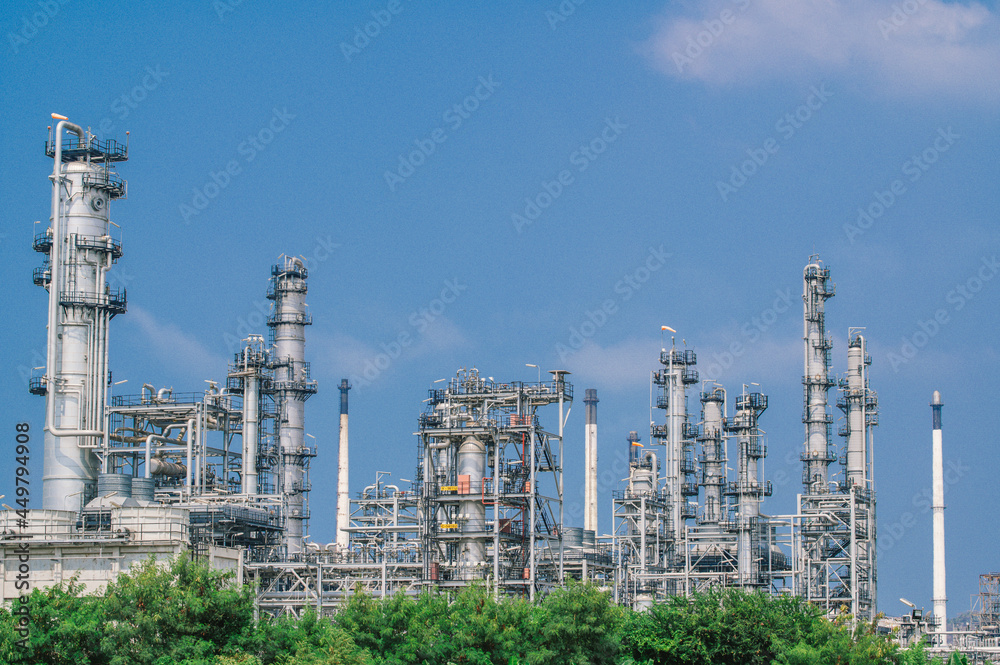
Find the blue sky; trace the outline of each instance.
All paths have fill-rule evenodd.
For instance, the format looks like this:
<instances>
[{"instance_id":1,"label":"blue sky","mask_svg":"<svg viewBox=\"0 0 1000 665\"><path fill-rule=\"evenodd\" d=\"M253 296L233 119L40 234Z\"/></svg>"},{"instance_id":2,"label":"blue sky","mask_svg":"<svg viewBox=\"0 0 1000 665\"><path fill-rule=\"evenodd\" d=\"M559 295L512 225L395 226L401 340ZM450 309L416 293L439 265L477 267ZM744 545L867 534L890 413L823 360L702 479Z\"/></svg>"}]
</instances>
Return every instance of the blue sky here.
<instances>
[{"instance_id":1,"label":"blue sky","mask_svg":"<svg viewBox=\"0 0 1000 665\"><path fill-rule=\"evenodd\" d=\"M953 471L947 495L949 613L966 611L980 573L997 569L995 418L989 415L998 392L997 155L1000 151L1000 15L994 3L731 0L668 3L516 2L485 6L384 1L348 3L183 2L167 13L150 4L12 0L0 8L0 100L6 140L0 146L0 180L6 203L0 242L9 309L0 324L7 378L0 387L6 432L25 419L41 430L43 403L27 393L24 370L44 363L45 296L29 277L42 258L31 251L32 221L49 217L49 163L42 150L51 111L120 141L130 130L129 196L111 208L126 250L114 278L129 291L129 311L111 326L114 379L194 391L223 376L237 336L262 331L268 269L282 252L309 258L313 326L307 330L308 352L321 392L307 403L307 428L321 448L313 468L311 536L320 543L333 540L339 379L351 377L352 491L372 482L377 469L412 478L417 448L412 434L430 383L469 365L502 380L535 380L535 369L569 369L578 397L567 428L568 515L581 515L583 389L598 389L603 533L611 530L611 498L629 430L648 436L648 372L655 367L662 325L670 325L700 355L699 371L734 390L755 381L771 399L761 422L769 438L765 473L777 486L765 512L792 513L800 475L802 373L801 270L814 251L830 266L838 294L827 304L836 373L844 372L848 326L866 326L882 417L876 436L881 610L901 613L900 596L931 607L931 520L922 494L930 489L930 395L935 388L944 394L945 457ZM0 460L0 493L13 494L13 453Z\"/></svg>"}]
</instances>

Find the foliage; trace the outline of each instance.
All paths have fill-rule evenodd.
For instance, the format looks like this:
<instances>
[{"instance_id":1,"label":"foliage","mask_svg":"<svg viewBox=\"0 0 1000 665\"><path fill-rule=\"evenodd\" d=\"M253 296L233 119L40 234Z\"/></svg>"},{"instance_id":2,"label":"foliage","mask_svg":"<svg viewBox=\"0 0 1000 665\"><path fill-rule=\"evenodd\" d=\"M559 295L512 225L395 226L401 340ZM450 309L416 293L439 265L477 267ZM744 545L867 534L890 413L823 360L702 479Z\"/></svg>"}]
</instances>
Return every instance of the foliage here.
<instances>
[{"instance_id":1,"label":"foliage","mask_svg":"<svg viewBox=\"0 0 1000 665\"><path fill-rule=\"evenodd\" d=\"M787 596L773 597L760 593L726 590L696 595L689 598L676 597L652 607L647 613L628 613L622 635L623 647L636 662L677 665L767 665L774 663L781 665L871 664L896 662L897 649L886 636L878 635L873 625L862 624L852 631L843 620L830 621L823 617L820 610L799 598Z\"/></svg>"},{"instance_id":2,"label":"foliage","mask_svg":"<svg viewBox=\"0 0 1000 665\"><path fill-rule=\"evenodd\" d=\"M0 662L39 665L564 665L690 665L924 665L929 662L924 643L901 651L871 623L852 624L846 616L829 621L818 608L797 598L726 590L673 598L640 613L614 606L606 593L589 584L570 582L533 602L517 597L495 598L490 587L478 583L455 593L438 590L376 598L356 589L332 621L308 610L301 618L253 619L252 590L233 585L230 576L181 556L164 565L150 559L120 577L101 594L87 596L75 581L32 592L27 599L32 625L26 648L16 645L17 616L0 608ZM965 665L963 656L952 653L946 665Z\"/></svg>"}]
</instances>

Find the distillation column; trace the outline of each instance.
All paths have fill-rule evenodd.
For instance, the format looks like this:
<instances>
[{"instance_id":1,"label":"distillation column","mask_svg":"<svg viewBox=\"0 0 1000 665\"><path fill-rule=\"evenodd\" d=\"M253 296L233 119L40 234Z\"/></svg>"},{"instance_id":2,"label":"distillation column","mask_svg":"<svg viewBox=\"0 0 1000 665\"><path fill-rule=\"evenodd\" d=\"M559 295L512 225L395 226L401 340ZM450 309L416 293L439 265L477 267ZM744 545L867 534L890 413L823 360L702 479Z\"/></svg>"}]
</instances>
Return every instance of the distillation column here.
<instances>
[{"instance_id":1,"label":"distillation column","mask_svg":"<svg viewBox=\"0 0 1000 665\"><path fill-rule=\"evenodd\" d=\"M830 360L829 355L832 344L825 331L825 300L835 295L835 286L829 282L829 269L823 266L816 255L804 269L803 279L805 366L803 382L805 402L803 420L806 427L805 449L803 455L803 483L806 494L822 494L829 491L829 465L834 459L830 452L830 426L833 417L828 413L828 390L833 384L829 372Z\"/></svg>"},{"instance_id":2,"label":"distillation column","mask_svg":"<svg viewBox=\"0 0 1000 665\"><path fill-rule=\"evenodd\" d=\"M350 508L349 489L349 449L348 426L348 391L352 388L346 379L342 379L339 389L341 397L339 443L338 466L337 521L337 535L336 540L338 548L342 551L347 551L349 544Z\"/></svg>"},{"instance_id":3,"label":"distillation column","mask_svg":"<svg viewBox=\"0 0 1000 665\"><path fill-rule=\"evenodd\" d=\"M62 118L46 145L46 154L54 159L51 220L47 231L34 237L34 250L48 255L45 265L35 271L34 282L49 289L46 369L44 377L33 379L29 386L32 393L46 396L45 438L42 490L44 510L78 510L94 491L99 463L93 451L105 435L105 393L108 374L108 328L110 319L126 310L125 291L112 291L106 283L107 271L121 255L121 245L109 235L109 201L125 197L126 185L113 171L113 163L127 160L127 148L113 140L100 141ZM63 133L68 130L77 136L64 144Z\"/></svg>"},{"instance_id":4,"label":"distillation column","mask_svg":"<svg viewBox=\"0 0 1000 665\"><path fill-rule=\"evenodd\" d=\"M761 434L758 425L759 416L767 407L767 398L764 394L743 392L736 400L736 414L726 428L735 434L738 451L738 473L736 485L733 489L738 501L738 575L741 586L754 586L762 583L759 567L754 564L760 558L760 504L762 497L771 495L770 483L762 486L759 475L759 460L766 456L766 450L760 443Z\"/></svg>"},{"instance_id":5,"label":"distillation column","mask_svg":"<svg viewBox=\"0 0 1000 665\"><path fill-rule=\"evenodd\" d=\"M256 495L259 489L258 478L258 453L261 445L262 421L262 385L268 374L269 357L262 336L252 335L245 340L244 348L235 356L235 362L229 372L229 388L243 392L242 460L242 493L249 495Z\"/></svg>"},{"instance_id":6,"label":"distillation column","mask_svg":"<svg viewBox=\"0 0 1000 665\"><path fill-rule=\"evenodd\" d=\"M655 406L666 411L666 426L651 425L651 437L658 439L665 444L664 467L665 491L670 502L669 515L670 540L674 545L675 553L679 553L681 544L685 538L686 520L694 515L688 502L688 496L697 495L698 485L694 479L696 470L693 458L693 443L689 435L686 405L686 386L698 382L698 371L693 367L696 363L696 354L689 350L680 350L674 346L669 350L661 349L660 359L663 369L653 372L652 382L660 387Z\"/></svg>"},{"instance_id":7,"label":"distillation column","mask_svg":"<svg viewBox=\"0 0 1000 665\"><path fill-rule=\"evenodd\" d=\"M598 401L596 389L586 389L584 402L586 406L585 417L585 498L584 529L598 532L597 472L597 421L596 410Z\"/></svg>"},{"instance_id":8,"label":"distillation column","mask_svg":"<svg viewBox=\"0 0 1000 665\"><path fill-rule=\"evenodd\" d=\"M873 360L867 353L867 342L857 329L851 329L848 334L847 375L840 383L841 393L836 405L845 413L845 422L839 433L846 438L846 449L843 459L845 480L843 491L850 504L851 525L849 538L851 611L855 616L871 616L876 604L876 538L874 481L871 475L872 445L872 429L878 422L877 394L869 387L867 368Z\"/></svg>"},{"instance_id":9,"label":"distillation column","mask_svg":"<svg viewBox=\"0 0 1000 665\"><path fill-rule=\"evenodd\" d=\"M868 422L867 414L873 399L869 394L866 368L871 362L871 358L867 355L865 338L857 333L849 340L846 383L843 399L846 421L846 431L847 437L845 477L847 490L853 487L868 488L869 481L868 448Z\"/></svg>"},{"instance_id":10,"label":"distillation column","mask_svg":"<svg viewBox=\"0 0 1000 665\"><path fill-rule=\"evenodd\" d=\"M273 340L272 364L274 369L274 384L279 414L278 428L281 466L280 489L285 507L286 526L285 543L288 554L297 554L303 550L304 523L308 520L308 489L307 472L309 461L316 453L304 443L304 402L317 391L316 382L310 379L310 366L304 360L305 337L304 328L312 322L306 310L307 270L301 259L282 255L281 262L273 267L268 297L275 301L268 322Z\"/></svg>"},{"instance_id":11,"label":"distillation column","mask_svg":"<svg viewBox=\"0 0 1000 665\"><path fill-rule=\"evenodd\" d=\"M940 646L947 646L948 642L947 632L945 543L944 510L943 450L941 416L943 404L939 391L934 391L931 405L932 409L932 421L933 507L933 611L935 619L939 622Z\"/></svg>"},{"instance_id":12,"label":"distillation column","mask_svg":"<svg viewBox=\"0 0 1000 665\"><path fill-rule=\"evenodd\" d=\"M725 483L724 465L726 456L723 441L723 412L725 400L725 390L717 385L709 392L703 392L701 398L703 414L702 440L702 486L704 490L704 502L701 520L702 524L718 524L724 517L724 508L722 500L722 489Z\"/></svg>"}]
</instances>

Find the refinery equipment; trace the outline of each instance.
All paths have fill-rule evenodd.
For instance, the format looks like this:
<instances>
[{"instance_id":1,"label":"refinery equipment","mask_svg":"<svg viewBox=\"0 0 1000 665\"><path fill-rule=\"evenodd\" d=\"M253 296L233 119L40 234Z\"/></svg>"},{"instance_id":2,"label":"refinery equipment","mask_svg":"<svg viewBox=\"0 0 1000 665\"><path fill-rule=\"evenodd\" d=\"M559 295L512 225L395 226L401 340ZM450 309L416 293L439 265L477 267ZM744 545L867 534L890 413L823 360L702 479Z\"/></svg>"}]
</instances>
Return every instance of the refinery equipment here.
<instances>
[{"instance_id":1,"label":"refinery equipment","mask_svg":"<svg viewBox=\"0 0 1000 665\"><path fill-rule=\"evenodd\" d=\"M100 141L60 116L53 136L51 128L45 154L55 160L52 179L52 215L48 228L34 237L33 248L46 256L43 266L34 272L34 282L49 291L46 363L44 376L31 379L30 391L46 397L45 424L45 457L42 504L45 510L70 511L79 505L83 497L94 491L100 464L96 451L105 435L104 414L106 383L103 378L108 376L108 329L111 318L126 311L126 291L112 291L107 283L107 272L122 254L121 242L111 236L110 202L126 196L126 182L115 173L114 164L128 160L128 147L113 140ZM76 137L64 143L66 130Z\"/></svg>"},{"instance_id":2,"label":"refinery equipment","mask_svg":"<svg viewBox=\"0 0 1000 665\"><path fill-rule=\"evenodd\" d=\"M805 349L804 400L805 448L802 455L804 493L799 495L793 531L794 553L797 563L793 584L794 592L834 614L844 607L855 616L871 620L876 613L876 536L874 480L872 476L873 446L873 429L877 424L877 395L869 386L867 369L871 362L864 337L857 328L849 331L847 377L838 383L830 375L830 354L833 344L825 329L825 301L836 293L828 270L815 255L804 270L804 338ZM839 433L846 438L846 454L838 458L833 451L831 436L832 415L828 411L828 389L839 385L842 394L836 405L845 413L845 423ZM842 483L833 482L829 474L830 463L840 460L845 476Z\"/></svg>"},{"instance_id":3,"label":"refinery equipment","mask_svg":"<svg viewBox=\"0 0 1000 665\"><path fill-rule=\"evenodd\" d=\"M310 545L302 559L251 563L246 570L258 588L258 607L270 613L298 613L307 606L330 612L349 594L358 589L380 596L399 592L410 593L429 588L457 588L484 579L496 593L536 597L571 577L611 586L614 573L609 547L597 542L593 531L563 526L562 503L561 425L554 433L543 428L538 413L541 407L558 405L559 425L565 424L574 392L563 371L552 371L553 379L547 382L498 382L474 369L461 369L442 387L432 386L418 422L416 472L407 489L384 480L388 472L378 472L375 481L350 501L347 544Z\"/></svg>"},{"instance_id":4,"label":"refinery equipment","mask_svg":"<svg viewBox=\"0 0 1000 665\"><path fill-rule=\"evenodd\" d=\"M701 393L702 423L691 422L687 410L685 385L698 383L695 352L674 348L661 350L660 361L665 369L652 372L652 384L658 389L655 406L666 411L666 424L651 424L652 449L645 450L636 431L629 434L629 475L627 487L614 493L614 553L617 569L615 600L640 608L673 595L685 595L715 586L776 589L788 574L788 557L777 547L779 523L761 514L760 499L771 494L771 484L760 480L759 460L767 454L757 420L767 406L767 396L745 390L736 399L736 415L726 418L726 390L715 384ZM736 478L729 480L727 440L733 439L737 456ZM701 443L701 455L694 457L695 442ZM659 449L667 463L661 467Z\"/></svg>"},{"instance_id":5,"label":"refinery equipment","mask_svg":"<svg viewBox=\"0 0 1000 665\"><path fill-rule=\"evenodd\" d=\"M828 269L814 256L804 270L804 411L803 490L795 515L768 515L761 504L772 492L762 470L768 447L759 423L769 399L746 383L736 394L713 382L702 383L697 404L689 412L688 390L699 383L696 353L675 343L660 349L657 369L651 373L651 420L648 442L635 431L627 435L629 477L612 495L612 532L598 534L596 389L586 390L584 437L564 437L573 397L566 370L553 370L551 380L501 382L468 368L432 384L417 422L414 476L391 483L386 470L352 497L349 485L348 381L341 381L336 538L325 546L308 539L310 470L318 449L307 443L304 403L318 391L305 355L308 273L304 260L282 254L271 270L266 295L273 302L266 330L247 335L222 381L188 393L147 383L134 395L110 395L108 332L111 319L126 311L125 292L109 288L108 273L123 253L108 208L127 191L114 166L128 158L128 146L98 138L61 118L45 147L53 161L51 223L34 237L33 247L46 258L33 280L49 292L46 367L29 381L29 391L45 397L43 500L22 529L8 512L0 513L1 601L15 597L16 547L30 539L35 587L58 583L74 574L91 591L144 558L190 551L254 584L261 612L300 614L307 606L328 614L358 589L380 595L434 588L458 588L482 580L496 593L536 598L570 578L588 580L613 591L616 601L636 607L721 585L800 595L832 613L845 609L871 619L876 605L875 512L872 429L877 423L877 396L869 386L867 341L859 328L848 330L846 374L838 382L830 372L832 341L826 334L825 303L835 292ZM563 468L582 459L585 473L584 527L565 524ZM832 442L828 391L838 386L837 406L843 411L843 456ZM934 406L936 475L940 470L940 398L936 392ZM943 567L940 590L935 581L935 616L944 619ZM935 476L935 535L942 505ZM543 413L557 424L543 427Z\"/></svg>"},{"instance_id":6,"label":"refinery equipment","mask_svg":"<svg viewBox=\"0 0 1000 665\"><path fill-rule=\"evenodd\" d=\"M217 566L238 569L254 561L293 559L301 555L304 525L308 517L308 463L316 450L304 444L303 405L317 389L304 358L304 326L311 323L304 304L307 275L303 260L282 255L272 269L268 297L274 300L268 344L262 335L250 335L230 366L224 388L214 381L201 392L182 392L145 383L138 395L110 395L108 332L111 318L126 311L125 292L112 290L107 283L109 271L122 255L121 242L113 236L109 202L125 197L126 185L113 168L128 158L128 147L110 139L101 140L61 117L46 145L46 154L54 159L51 219L47 229L34 235L33 248L46 256L43 266L34 272L34 282L48 290L48 334L45 372L29 380L29 392L46 397L42 506L17 524L9 512L3 515L3 600L16 595L8 559L20 541L29 538L35 555L32 572L34 585L45 586L76 574L87 589L95 589L146 556L192 551Z\"/></svg>"},{"instance_id":7,"label":"refinery equipment","mask_svg":"<svg viewBox=\"0 0 1000 665\"><path fill-rule=\"evenodd\" d=\"M491 579L494 588L513 587L526 591L529 596L562 582L565 554L562 533L562 426L573 392L562 371L553 371L553 382L533 384L513 383L499 384L481 377L476 369L460 371L443 389L431 389L426 412L420 416L418 460L415 484L421 496L424 521L423 550L426 578L463 584L475 579ZM559 404L559 427L556 433L543 430L536 413L540 406Z\"/></svg>"}]
</instances>

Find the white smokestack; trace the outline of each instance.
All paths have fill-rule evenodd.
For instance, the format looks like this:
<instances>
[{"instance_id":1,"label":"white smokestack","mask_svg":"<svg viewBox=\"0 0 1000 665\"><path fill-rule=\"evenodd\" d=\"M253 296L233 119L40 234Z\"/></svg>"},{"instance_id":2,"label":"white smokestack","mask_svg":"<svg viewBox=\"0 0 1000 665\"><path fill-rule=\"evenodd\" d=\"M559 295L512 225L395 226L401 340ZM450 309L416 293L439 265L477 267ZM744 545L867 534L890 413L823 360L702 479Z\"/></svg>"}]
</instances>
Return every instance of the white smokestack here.
<instances>
[{"instance_id":1,"label":"white smokestack","mask_svg":"<svg viewBox=\"0 0 1000 665\"><path fill-rule=\"evenodd\" d=\"M597 481L597 439L596 406L598 401L596 389L586 389L584 402L586 406L585 433L585 504L584 529L596 532L598 528Z\"/></svg>"},{"instance_id":2,"label":"white smokestack","mask_svg":"<svg viewBox=\"0 0 1000 665\"><path fill-rule=\"evenodd\" d=\"M940 646L948 645L947 635L942 634L947 630L945 544L944 517L944 493L941 412L943 405L939 391L934 391L931 405L932 409L933 444L933 506L933 614L940 623Z\"/></svg>"},{"instance_id":3,"label":"white smokestack","mask_svg":"<svg viewBox=\"0 0 1000 665\"><path fill-rule=\"evenodd\" d=\"M350 525L349 482L348 408L348 392L351 387L346 379L342 379L339 389L341 394L340 432L339 440L338 471L337 515L337 546L342 551L346 551L349 546L349 533L347 529Z\"/></svg>"}]
</instances>

